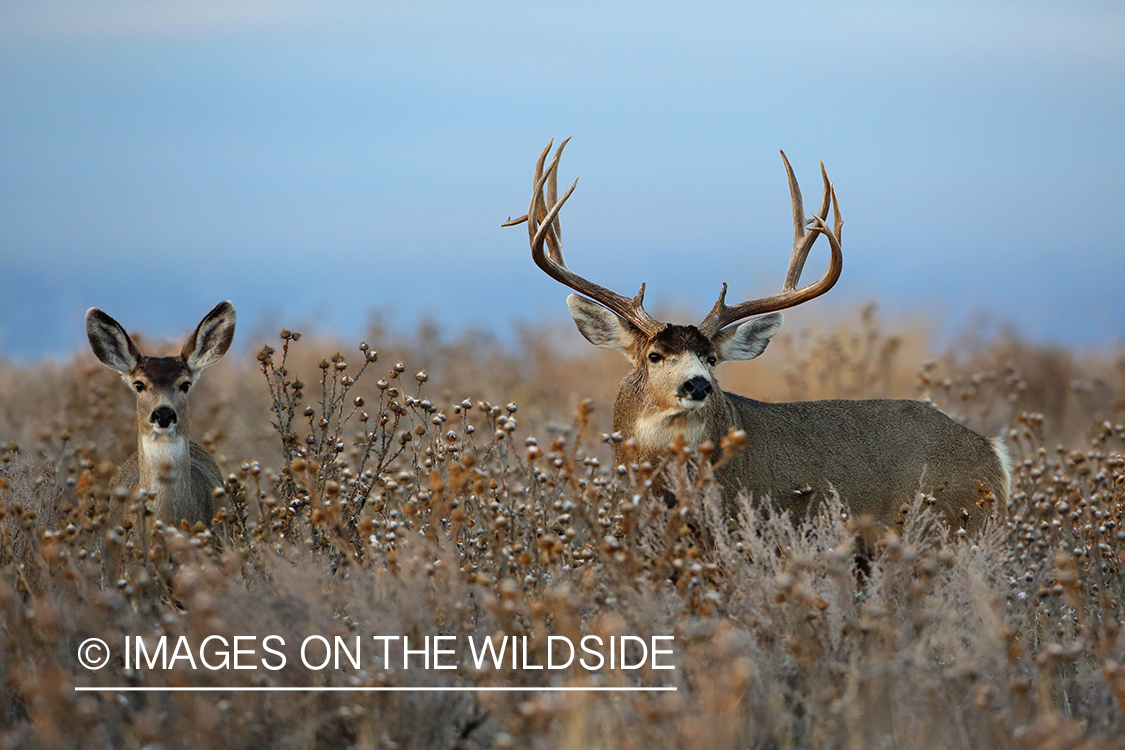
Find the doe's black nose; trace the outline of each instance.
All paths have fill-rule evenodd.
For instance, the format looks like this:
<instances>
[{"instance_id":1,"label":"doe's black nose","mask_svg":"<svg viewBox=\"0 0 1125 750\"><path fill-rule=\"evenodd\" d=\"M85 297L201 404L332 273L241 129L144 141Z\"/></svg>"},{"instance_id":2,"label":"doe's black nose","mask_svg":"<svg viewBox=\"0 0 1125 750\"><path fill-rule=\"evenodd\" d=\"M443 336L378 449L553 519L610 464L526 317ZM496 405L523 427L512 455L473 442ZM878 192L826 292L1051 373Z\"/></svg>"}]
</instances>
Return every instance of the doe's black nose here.
<instances>
[{"instance_id":1,"label":"doe's black nose","mask_svg":"<svg viewBox=\"0 0 1125 750\"><path fill-rule=\"evenodd\" d=\"M709 379L701 376L695 376L685 382L682 387L685 395L694 400L705 400L712 390L712 385Z\"/></svg>"},{"instance_id":2,"label":"doe's black nose","mask_svg":"<svg viewBox=\"0 0 1125 750\"><path fill-rule=\"evenodd\" d=\"M174 410L167 406L161 406L152 412L150 418L150 422L156 424L162 428L167 428L171 425L177 422L177 416Z\"/></svg>"}]
</instances>

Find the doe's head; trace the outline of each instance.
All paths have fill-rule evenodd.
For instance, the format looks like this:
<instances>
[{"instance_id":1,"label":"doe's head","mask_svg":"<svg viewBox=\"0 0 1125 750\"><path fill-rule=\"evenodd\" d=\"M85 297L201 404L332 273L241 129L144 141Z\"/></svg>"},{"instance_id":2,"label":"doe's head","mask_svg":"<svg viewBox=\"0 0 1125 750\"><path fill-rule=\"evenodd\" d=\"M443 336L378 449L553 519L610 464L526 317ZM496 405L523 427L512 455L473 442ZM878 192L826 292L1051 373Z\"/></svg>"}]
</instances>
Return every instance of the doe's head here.
<instances>
[{"instance_id":1,"label":"doe's head","mask_svg":"<svg viewBox=\"0 0 1125 750\"><path fill-rule=\"evenodd\" d=\"M138 427L143 436L172 439L185 437L188 433L188 397L201 372L221 359L229 348L233 339L236 317L234 306L228 301L223 301L205 316L184 344L179 355L152 357L142 354L120 323L99 308L90 308L86 314L86 330L92 350L101 362L118 373L137 395Z\"/></svg>"}]
</instances>

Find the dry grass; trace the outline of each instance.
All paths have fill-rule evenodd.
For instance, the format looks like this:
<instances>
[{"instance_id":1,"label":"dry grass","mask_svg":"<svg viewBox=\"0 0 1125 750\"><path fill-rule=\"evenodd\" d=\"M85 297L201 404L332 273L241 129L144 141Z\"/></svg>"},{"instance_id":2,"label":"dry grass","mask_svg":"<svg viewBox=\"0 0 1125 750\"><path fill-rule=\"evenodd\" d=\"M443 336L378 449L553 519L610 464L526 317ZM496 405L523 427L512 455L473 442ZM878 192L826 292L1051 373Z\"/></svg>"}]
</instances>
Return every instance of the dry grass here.
<instances>
[{"instance_id":1,"label":"dry grass","mask_svg":"<svg viewBox=\"0 0 1125 750\"><path fill-rule=\"evenodd\" d=\"M920 498L903 526L886 534L867 578L857 587L852 550L854 534L832 502L799 529L767 508L745 505L735 525L718 518L715 486L671 454L663 466L620 475L609 463L609 404L625 364L615 355L575 347L573 331L529 330L513 348L479 336L447 339L431 326L404 340L375 329L367 339L382 352L284 337L257 356L231 354L202 379L192 421L230 479L217 523L209 530L167 529L108 484L114 468L134 449L132 397L113 374L82 352L68 365L0 369L0 747L490 747L931 748L1119 747L1125 728L1125 639L1119 636L1125 588L1125 355L1094 357L1004 339L937 356L919 331L884 332L867 309L829 329L780 337L760 361L720 371L726 388L768 399L888 396L927 398L980 431L1008 433L1018 470L1010 511L968 542L949 541ZM673 671L394 670L367 655L360 668L307 670L293 657L282 670L127 670L119 655L99 672L80 667L75 651L88 636L119 645L126 635L188 637L279 634L291 645L308 635L481 637L497 633L529 637L533 663L544 663L548 636L675 635ZM574 686L675 685L674 693L76 693L73 686ZM647 495L644 478L667 470L681 506L670 510ZM103 557L121 550L129 561L118 579L108 575ZM108 528L113 505L124 505L124 524Z\"/></svg>"}]
</instances>

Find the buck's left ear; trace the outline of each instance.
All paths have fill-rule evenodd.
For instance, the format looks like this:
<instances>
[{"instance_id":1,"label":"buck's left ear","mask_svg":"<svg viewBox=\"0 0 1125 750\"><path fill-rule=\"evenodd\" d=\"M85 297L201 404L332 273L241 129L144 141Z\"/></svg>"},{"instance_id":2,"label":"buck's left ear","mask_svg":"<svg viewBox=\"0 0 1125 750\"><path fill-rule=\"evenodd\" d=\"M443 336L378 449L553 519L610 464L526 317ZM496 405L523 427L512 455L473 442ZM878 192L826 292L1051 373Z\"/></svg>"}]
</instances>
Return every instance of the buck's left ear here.
<instances>
[{"instance_id":1,"label":"buck's left ear","mask_svg":"<svg viewBox=\"0 0 1125 750\"><path fill-rule=\"evenodd\" d=\"M783 321L782 313L774 313L746 321L736 326L731 326L719 332L712 340L720 360L747 360L755 358L763 352L770 340L779 331Z\"/></svg>"},{"instance_id":2,"label":"buck's left ear","mask_svg":"<svg viewBox=\"0 0 1125 750\"><path fill-rule=\"evenodd\" d=\"M568 308L581 334L591 343L600 348L621 352L627 357L643 337L635 326L599 304L577 294L570 294L567 299Z\"/></svg>"}]
</instances>

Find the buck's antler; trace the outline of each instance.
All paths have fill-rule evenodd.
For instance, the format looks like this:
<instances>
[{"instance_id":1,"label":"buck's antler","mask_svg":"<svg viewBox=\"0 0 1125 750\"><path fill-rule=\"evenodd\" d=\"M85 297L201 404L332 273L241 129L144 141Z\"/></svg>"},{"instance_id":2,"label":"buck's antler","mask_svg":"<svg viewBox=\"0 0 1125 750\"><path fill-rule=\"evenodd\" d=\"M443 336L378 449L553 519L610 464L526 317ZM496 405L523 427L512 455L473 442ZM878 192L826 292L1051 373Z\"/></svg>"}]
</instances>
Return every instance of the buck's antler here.
<instances>
[{"instance_id":1,"label":"buck's antler","mask_svg":"<svg viewBox=\"0 0 1125 750\"><path fill-rule=\"evenodd\" d=\"M635 297L627 298L573 273L564 262L561 244L561 227L558 216L561 209L576 187L577 179L561 197L557 199L557 167L569 137L560 144L549 166L543 171L546 158L553 144L553 139L543 151L536 164L534 187L528 214L505 222L501 226L513 226L527 221L533 261L552 278L597 302L640 329L647 336L653 336L665 326L643 310L644 283ZM544 186L547 192L544 199Z\"/></svg>"},{"instance_id":2,"label":"buck's antler","mask_svg":"<svg viewBox=\"0 0 1125 750\"><path fill-rule=\"evenodd\" d=\"M809 219L807 232L803 212L802 196L795 176L785 153L781 152L787 171L791 195L794 225L794 240L790 263L782 290L774 295L729 306L725 304L726 284L724 283L717 302L699 326L699 330L709 338L731 323L752 316L793 307L825 293L837 282L842 269L842 252L840 242L842 220L834 190L821 163L821 169L824 185L824 193L820 210ZM819 280L802 288L797 288L808 254L820 233L826 235L832 249L828 269ZM834 228L830 229L826 223L829 205L834 209Z\"/></svg>"}]
</instances>

